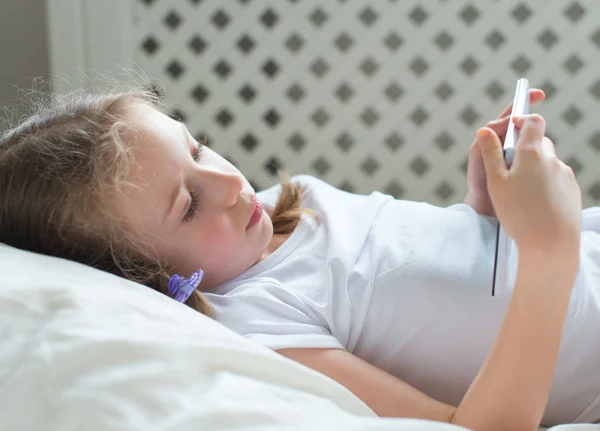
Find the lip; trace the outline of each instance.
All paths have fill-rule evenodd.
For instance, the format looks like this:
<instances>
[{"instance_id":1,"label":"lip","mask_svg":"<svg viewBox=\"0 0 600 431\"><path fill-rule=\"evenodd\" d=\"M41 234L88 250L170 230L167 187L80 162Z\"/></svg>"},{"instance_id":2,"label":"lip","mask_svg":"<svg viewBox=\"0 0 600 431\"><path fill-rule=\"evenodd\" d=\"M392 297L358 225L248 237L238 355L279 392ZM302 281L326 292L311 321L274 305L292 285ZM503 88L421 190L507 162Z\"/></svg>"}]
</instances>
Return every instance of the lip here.
<instances>
[{"instance_id":1,"label":"lip","mask_svg":"<svg viewBox=\"0 0 600 431\"><path fill-rule=\"evenodd\" d=\"M246 229L247 230L251 228L259 222L262 216L263 209L263 205L257 200L256 196L253 196L252 201L252 206L253 210L251 215L247 226Z\"/></svg>"}]
</instances>

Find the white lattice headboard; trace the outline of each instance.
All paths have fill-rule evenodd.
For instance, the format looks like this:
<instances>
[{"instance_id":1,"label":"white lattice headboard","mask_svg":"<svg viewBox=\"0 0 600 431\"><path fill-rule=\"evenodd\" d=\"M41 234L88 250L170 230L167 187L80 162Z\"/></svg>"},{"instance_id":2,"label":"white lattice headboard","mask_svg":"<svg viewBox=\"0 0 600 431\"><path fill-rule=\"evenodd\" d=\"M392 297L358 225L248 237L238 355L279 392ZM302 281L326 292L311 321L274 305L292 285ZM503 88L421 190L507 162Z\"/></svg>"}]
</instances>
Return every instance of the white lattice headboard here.
<instances>
[{"instance_id":1,"label":"white lattice headboard","mask_svg":"<svg viewBox=\"0 0 600 431\"><path fill-rule=\"evenodd\" d=\"M585 206L600 203L600 125L600 9L593 0L568 2L518 1L308 0L158 0L48 0L59 17L57 5L77 4L85 21L97 23L86 30L91 48L79 63L101 69L112 62L135 64L166 88L166 101L174 107L172 114L184 119L194 134L208 136L210 145L237 165L259 190L278 181L274 171L279 167L292 174L310 173L342 188L365 193L377 189L405 198L445 205L462 200L465 193L465 160L476 129L494 116L511 100L516 78L524 76L547 92L548 99L537 110L547 118L549 136L555 141L560 156L574 168L583 189Z\"/></svg>"}]
</instances>

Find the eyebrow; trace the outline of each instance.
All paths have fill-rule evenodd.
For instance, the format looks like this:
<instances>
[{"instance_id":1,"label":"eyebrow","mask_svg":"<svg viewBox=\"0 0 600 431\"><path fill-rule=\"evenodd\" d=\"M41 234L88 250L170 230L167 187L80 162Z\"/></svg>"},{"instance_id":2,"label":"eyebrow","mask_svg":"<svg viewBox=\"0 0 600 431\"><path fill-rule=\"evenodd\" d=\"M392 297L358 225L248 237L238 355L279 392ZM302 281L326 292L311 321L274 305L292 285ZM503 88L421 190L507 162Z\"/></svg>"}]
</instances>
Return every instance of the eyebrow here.
<instances>
[{"instance_id":1,"label":"eyebrow","mask_svg":"<svg viewBox=\"0 0 600 431\"><path fill-rule=\"evenodd\" d=\"M174 207L180 192L180 184L179 182L170 194L169 203L163 221L164 222L173 209ZM184 136L184 142L188 143L188 131L186 125L183 123L179 123L181 124Z\"/></svg>"}]
</instances>

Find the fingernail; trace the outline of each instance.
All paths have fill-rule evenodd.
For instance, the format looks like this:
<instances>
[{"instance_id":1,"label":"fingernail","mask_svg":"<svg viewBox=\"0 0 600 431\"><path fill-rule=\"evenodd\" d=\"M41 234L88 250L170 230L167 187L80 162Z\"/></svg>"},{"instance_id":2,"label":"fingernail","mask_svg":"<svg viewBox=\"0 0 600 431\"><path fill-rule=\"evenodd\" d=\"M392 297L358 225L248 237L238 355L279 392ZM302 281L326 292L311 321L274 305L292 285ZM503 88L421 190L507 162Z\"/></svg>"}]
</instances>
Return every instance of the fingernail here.
<instances>
[{"instance_id":1,"label":"fingernail","mask_svg":"<svg viewBox=\"0 0 600 431\"><path fill-rule=\"evenodd\" d=\"M519 124L521 124L525 121L525 117L518 115L514 116L512 118L513 123L521 125Z\"/></svg>"}]
</instances>

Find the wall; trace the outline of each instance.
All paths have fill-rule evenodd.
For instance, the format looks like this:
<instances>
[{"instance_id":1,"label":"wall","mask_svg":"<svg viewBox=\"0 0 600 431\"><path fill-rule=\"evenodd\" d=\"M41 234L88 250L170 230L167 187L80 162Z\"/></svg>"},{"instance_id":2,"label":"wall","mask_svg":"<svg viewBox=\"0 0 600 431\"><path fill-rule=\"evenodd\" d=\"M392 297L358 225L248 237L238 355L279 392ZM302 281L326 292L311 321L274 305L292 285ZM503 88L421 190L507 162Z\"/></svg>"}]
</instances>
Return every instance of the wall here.
<instances>
[{"instance_id":1,"label":"wall","mask_svg":"<svg viewBox=\"0 0 600 431\"><path fill-rule=\"evenodd\" d=\"M422 200L441 205L462 201L466 190L466 158L476 129L495 117L512 99L516 79L523 76L546 91L548 99L535 110L543 114L548 122L547 134L554 140L560 157L574 168L583 191L584 205L600 204L600 127L597 120L600 97L600 11L595 0L546 1L392 0L116 0L52 0L51 13L67 24L76 21L67 15L73 9L82 17L81 25L65 32L64 25L53 26L64 33L60 43L52 43L65 54L80 53L76 63L102 72L113 61L128 67L130 58L151 78L163 85L172 114L183 119L196 137L207 136L210 146L236 164L258 190L277 182L276 169L281 168L292 174L306 173L315 175L338 187L363 194L377 189L404 199ZM87 41L89 46L66 48L66 41ZM62 61L51 63L69 73L74 67ZM79 8L63 7L72 3L82 4ZM80 31L87 37L70 37Z\"/></svg>"},{"instance_id":2,"label":"wall","mask_svg":"<svg viewBox=\"0 0 600 431\"><path fill-rule=\"evenodd\" d=\"M165 1L137 0L135 28L137 61L144 71L164 85L168 100L197 136L207 135L214 148L235 162L259 189L276 182L275 168L281 167L294 174L307 172L345 189L366 193L378 189L402 197L444 205L462 200L466 191L465 166L468 149L477 128L496 116L512 99L515 82L521 75L548 92L548 100L536 109L547 117L549 136L554 139L560 156L577 170L586 206L600 201L600 132L598 121L600 94L600 10L595 1L396 1L241 0Z\"/></svg>"},{"instance_id":3,"label":"wall","mask_svg":"<svg viewBox=\"0 0 600 431\"><path fill-rule=\"evenodd\" d=\"M44 0L0 0L0 104L6 105L17 100L18 94L16 87L25 88L31 88L33 78L40 76L46 77L49 73L49 66L46 25L46 12Z\"/></svg>"}]
</instances>

